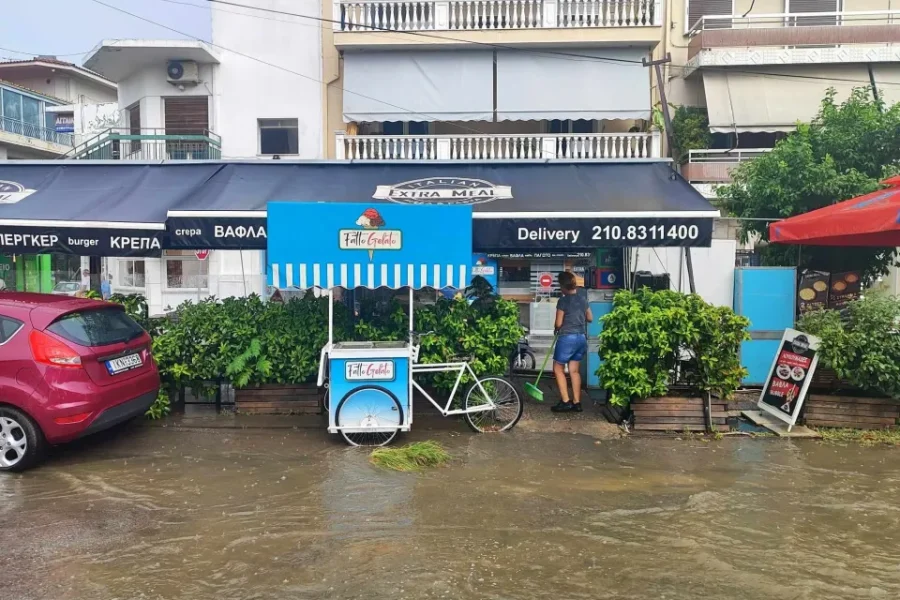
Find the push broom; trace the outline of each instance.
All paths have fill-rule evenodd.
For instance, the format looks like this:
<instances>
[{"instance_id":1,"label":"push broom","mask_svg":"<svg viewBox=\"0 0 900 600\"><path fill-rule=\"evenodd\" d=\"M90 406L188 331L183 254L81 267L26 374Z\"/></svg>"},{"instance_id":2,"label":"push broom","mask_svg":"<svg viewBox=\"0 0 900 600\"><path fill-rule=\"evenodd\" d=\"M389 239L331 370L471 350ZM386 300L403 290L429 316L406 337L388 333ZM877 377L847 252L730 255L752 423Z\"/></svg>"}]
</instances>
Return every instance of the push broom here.
<instances>
[{"instance_id":1,"label":"push broom","mask_svg":"<svg viewBox=\"0 0 900 600\"><path fill-rule=\"evenodd\" d=\"M558 338L558 334L554 336L554 338L550 350L546 356L536 379L534 383L526 382L524 385L525 392L536 401L543 402L543 392L538 388L538 384L553 353Z\"/></svg>"}]
</instances>

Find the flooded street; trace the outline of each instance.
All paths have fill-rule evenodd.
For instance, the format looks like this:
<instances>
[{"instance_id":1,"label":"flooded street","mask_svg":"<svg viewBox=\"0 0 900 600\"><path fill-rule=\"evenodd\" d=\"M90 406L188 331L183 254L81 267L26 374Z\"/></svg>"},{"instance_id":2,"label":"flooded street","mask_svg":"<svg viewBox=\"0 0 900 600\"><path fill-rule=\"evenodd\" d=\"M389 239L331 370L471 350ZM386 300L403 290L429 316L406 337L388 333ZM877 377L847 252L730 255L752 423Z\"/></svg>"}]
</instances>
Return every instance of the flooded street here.
<instances>
[{"instance_id":1,"label":"flooded street","mask_svg":"<svg viewBox=\"0 0 900 600\"><path fill-rule=\"evenodd\" d=\"M152 599L444 598L541 599L545 598L838 599L900 597L900 450L748 438L711 441L634 438L596 441L586 436L518 432L501 436L477 436L460 427L438 432L419 431L412 439L436 438L455 456L451 466L415 475L385 472L369 464L366 452L346 448L320 429L248 430L181 430L140 424L57 451L43 467L22 476L0 476L0 597L4 599Z\"/></svg>"}]
</instances>

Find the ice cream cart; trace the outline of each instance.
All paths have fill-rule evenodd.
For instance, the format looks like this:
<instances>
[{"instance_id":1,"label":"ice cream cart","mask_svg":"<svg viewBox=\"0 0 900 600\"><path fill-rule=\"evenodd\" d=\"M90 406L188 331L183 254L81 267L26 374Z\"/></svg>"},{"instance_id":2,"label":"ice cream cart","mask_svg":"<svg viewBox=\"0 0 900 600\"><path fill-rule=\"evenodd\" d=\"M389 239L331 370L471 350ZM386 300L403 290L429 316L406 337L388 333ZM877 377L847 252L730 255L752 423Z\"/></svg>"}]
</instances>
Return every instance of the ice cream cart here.
<instances>
[{"instance_id":1,"label":"ice cream cart","mask_svg":"<svg viewBox=\"0 0 900 600\"><path fill-rule=\"evenodd\" d=\"M277 289L303 290L316 287L329 295L328 342L321 352L318 385L327 387L328 432L340 434L350 445L386 445L401 432L409 431L413 420L412 398L415 389L445 416L461 414L472 429L481 432L508 431L520 418L524 406L513 384L501 377L477 377L466 360L418 365L419 352L418 335L414 330L414 289L466 288L472 263L472 215L470 206L355 203L273 202L268 204L268 266L270 285ZM409 289L409 334L407 342L365 341L334 341L334 289L376 288ZM456 382L446 402L438 402L415 380L415 373L457 372ZM471 381L467 391L462 390L465 381ZM463 397L454 405L458 391Z\"/></svg>"}]
</instances>

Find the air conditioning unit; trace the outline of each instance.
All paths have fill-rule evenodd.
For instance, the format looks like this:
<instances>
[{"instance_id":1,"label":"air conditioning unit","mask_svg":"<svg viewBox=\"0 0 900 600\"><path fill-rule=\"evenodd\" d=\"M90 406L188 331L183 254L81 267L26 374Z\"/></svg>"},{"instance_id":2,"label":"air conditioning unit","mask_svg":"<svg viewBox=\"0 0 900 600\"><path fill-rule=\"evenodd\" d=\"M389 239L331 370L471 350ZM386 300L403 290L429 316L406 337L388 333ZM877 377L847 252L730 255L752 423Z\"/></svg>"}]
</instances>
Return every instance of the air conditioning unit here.
<instances>
[{"instance_id":1,"label":"air conditioning unit","mask_svg":"<svg viewBox=\"0 0 900 600\"><path fill-rule=\"evenodd\" d=\"M199 70L197 63L193 61L182 61L172 60L167 63L167 82L174 84L196 84L200 83Z\"/></svg>"}]
</instances>

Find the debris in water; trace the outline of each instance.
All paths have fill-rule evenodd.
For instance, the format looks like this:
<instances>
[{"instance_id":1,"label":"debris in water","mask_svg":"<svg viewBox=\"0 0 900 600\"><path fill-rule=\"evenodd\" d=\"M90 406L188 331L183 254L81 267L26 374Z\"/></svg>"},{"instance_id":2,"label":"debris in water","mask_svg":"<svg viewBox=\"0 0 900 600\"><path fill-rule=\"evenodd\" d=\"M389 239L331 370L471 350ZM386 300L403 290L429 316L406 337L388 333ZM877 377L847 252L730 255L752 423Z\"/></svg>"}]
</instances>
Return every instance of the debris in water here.
<instances>
[{"instance_id":1,"label":"debris in water","mask_svg":"<svg viewBox=\"0 0 900 600\"><path fill-rule=\"evenodd\" d=\"M398 448L378 448L372 451L370 457L371 463L390 469L403 472L418 471L426 467L436 467L449 461L451 457L438 442L428 441L412 443Z\"/></svg>"}]
</instances>

